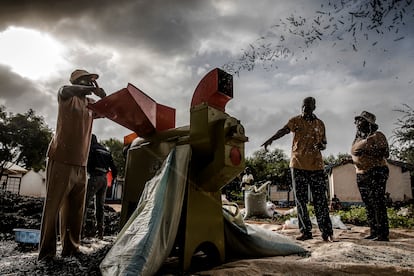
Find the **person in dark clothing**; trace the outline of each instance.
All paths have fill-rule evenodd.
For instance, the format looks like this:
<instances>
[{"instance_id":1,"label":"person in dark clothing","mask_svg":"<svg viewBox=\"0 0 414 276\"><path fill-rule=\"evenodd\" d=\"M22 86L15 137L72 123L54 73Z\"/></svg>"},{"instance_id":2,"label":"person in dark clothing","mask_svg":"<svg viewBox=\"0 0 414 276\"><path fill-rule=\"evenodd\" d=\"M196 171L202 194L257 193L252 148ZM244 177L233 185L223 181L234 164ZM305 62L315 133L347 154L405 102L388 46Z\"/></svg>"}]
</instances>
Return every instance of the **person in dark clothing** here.
<instances>
[{"instance_id":1,"label":"person in dark clothing","mask_svg":"<svg viewBox=\"0 0 414 276\"><path fill-rule=\"evenodd\" d=\"M385 196L386 207L392 207L393 205L393 201L391 197L390 198L390 194L391 193L387 192L386 191Z\"/></svg>"},{"instance_id":2,"label":"person in dark clothing","mask_svg":"<svg viewBox=\"0 0 414 276\"><path fill-rule=\"evenodd\" d=\"M111 153L102 145L98 143L96 135L92 134L91 143L88 160L87 168L89 176L86 198L85 218L84 222L83 235L85 237L93 237L97 234L98 238L102 239L104 231L104 205L106 196L107 184L107 174L110 169L114 180L116 179L117 173L117 169L113 161Z\"/></svg>"},{"instance_id":3,"label":"person in dark clothing","mask_svg":"<svg viewBox=\"0 0 414 276\"><path fill-rule=\"evenodd\" d=\"M315 213L319 228L322 234L322 239L327 242L333 242L333 233L332 224L329 214L329 208L326 194L327 190L326 180L327 178L324 172L324 166L321 151L325 149L327 144L325 132L325 125L313 112L316 107L316 100L312 97L308 97L303 100L301 114L290 119L286 125L277 131L274 135L264 142L262 146L266 149L274 140L278 139L291 132L293 133L293 138L290 165L292 177L292 182L299 222L299 227L301 235L296 238L301 241L312 239L312 227L307 208L307 204L309 201L308 191L309 187L312 194Z\"/></svg>"},{"instance_id":4,"label":"person in dark clothing","mask_svg":"<svg viewBox=\"0 0 414 276\"><path fill-rule=\"evenodd\" d=\"M334 196L331 201L331 209L334 211L340 210L342 209L342 205L339 198L338 198L336 194L334 194Z\"/></svg>"},{"instance_id":5,"label":"person in dark clothing","mask_svg":"<svg viewBox=\"0 0 414 276\"><path fill-rule=\"evenodd\" d=\"M232 194L237 192L239 190L240 176L238 175L228 184L222 188L221 192L225 195L227 200L231 202L233 202L237 200L237 197Z\"/></svg>"},{"instance_id":6,"label":"person in dark clothing","mask_svg":"<svg viewBox=\"0 0 414 276\"><path fill-rule=\"evenodd\" d=\"M351 152L353 164L356 168L357 179L357 183L361 196L366 208L368 223L370 227L370 235L364 238L379 241L389 241L389 230L387 213L385 196L386 188L386 183L389 176L389 169L387 165L386 159L389 155L389 146L386 138L384 134L378 130L378 126L375 122L376 116L370 112L364 111L360 115L355 117L355 122L357 130L355 139L352 144Z\"/></svg>"}]
</instances>

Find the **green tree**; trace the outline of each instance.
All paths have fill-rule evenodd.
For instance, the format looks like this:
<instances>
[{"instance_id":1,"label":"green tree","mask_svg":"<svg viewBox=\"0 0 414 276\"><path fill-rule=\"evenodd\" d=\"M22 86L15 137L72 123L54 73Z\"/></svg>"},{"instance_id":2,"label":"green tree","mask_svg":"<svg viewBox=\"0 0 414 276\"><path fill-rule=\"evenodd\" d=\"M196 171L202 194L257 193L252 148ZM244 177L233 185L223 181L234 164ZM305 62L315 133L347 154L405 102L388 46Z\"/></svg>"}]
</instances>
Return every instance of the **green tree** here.
<instances>
[{"instance_id":1,"label":"green tree","mask_svg":"<svg viewBox=\"0 0 414 276\"><path fill-rule=\"evenodd\" d=\"M414 109L407 104L403 104L403 108L395 110L393 110L401 113L402 117L398 119L396 123L397 127L393 130L391 146L391 155L395 158L402 161L409 163L414 164Z\"/></svg>"},{"instance_id":2,"label":"green tree","mask_svg":"<svg viewBox=\"0 0 414 276\"><path fill-rule=\"evenodd\" d=\"M252 157L246 158L246 166L251 167L256 182L259 182L271 179L273 184L278 184L273 182L282 182L289 181L290 177L289 162L287 155L281 149L277 149L277 148L272 151L266 151L265 149L261 149L253 153Z\"/></svg>"},{"instance_id":3,"label":"green tree","mask_svg":"<svg viewBox=\"0 0 414 276\"><path fill-rule=\"evenodd\" d=\"M324 158L324 164L327 165L335 165L340 164L344 161L346 160L350 160L351 158L351 156L349 154L345 153L338 153L337 156L330 154L329 156L325 157Z\"/></svg>"},{"instance_id":4,"label":"green tree","mask_svg":"<svg viewBox=\"0 0 414 276\"><path fill-rule=\"evenodd\" d=\"M101 142L102 144L108 148L111 153L116 167L117 167L118 171L118 176L122 178L124 177L125 171L125 166L126 160L123 153L123 146L124 148L123 142L113 138L108 139L110 140L105 140Z\"/></svg>"},{"instance_id":5,"label":"green tree","mask_svg":"<svg viewBox=\"0 0 414 276\"><path fill-rule=\"evenodd\" d=\"M6 113L4 106L0 106L0 173L1 175L7 162L23 166L27 169L33 169L37 171L41 169L45 168L45 164L46 154L50 140L52 136L52 132L45 122L43 117L36 115L34 110L30 109L25 114L20 114Z\"/></svg>"}]
</instances>

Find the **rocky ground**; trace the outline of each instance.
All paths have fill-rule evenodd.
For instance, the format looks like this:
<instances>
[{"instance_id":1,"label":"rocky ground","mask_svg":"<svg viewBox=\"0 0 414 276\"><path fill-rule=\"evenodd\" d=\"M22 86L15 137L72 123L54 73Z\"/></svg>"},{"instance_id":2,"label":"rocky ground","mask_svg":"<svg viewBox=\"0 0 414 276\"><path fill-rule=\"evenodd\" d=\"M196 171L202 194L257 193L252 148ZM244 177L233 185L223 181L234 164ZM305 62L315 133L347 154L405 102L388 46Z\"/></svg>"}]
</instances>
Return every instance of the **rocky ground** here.
<instances>
[{"instance_id":1,"label":"rocky ground","mask_svg":"<svg viewBox=\"0 0 414 276\"><path fill-rule=\"evenodd\" d=\"M361 239L368 234L368 227L348 225L348 230L335 229L334 234L337 242L331 243L323 242L317 229L313 229L314 239L298 243L308 250L308 254L241 260L231 260L220 266L206 270L197 268L190 274L201 275L324 275L414 275L414 229L391 229L390 242L378 242ZM41 199L19 196L9 193L0 192L0 275L100 275L99 265L114 242L118 229L119 213L108 205L105 210L106 220L105 236L103 240L93 239L83 240L83 244L81 249L84 254L78 258L64 258L58 257L55 262L47 263L37 262L37 252L34 246L24 246L14 241L13 228L30 228L39 229L43 202ZM298 229L287 229L282 226L271 221L261 220L250 220L246 223L253 223L269 230L281 233L293 239L298 233ZM176 259L168 259L158 275L177 275ZM58 253L61 248L58 243Z\"/></svg>"}]
</instances>

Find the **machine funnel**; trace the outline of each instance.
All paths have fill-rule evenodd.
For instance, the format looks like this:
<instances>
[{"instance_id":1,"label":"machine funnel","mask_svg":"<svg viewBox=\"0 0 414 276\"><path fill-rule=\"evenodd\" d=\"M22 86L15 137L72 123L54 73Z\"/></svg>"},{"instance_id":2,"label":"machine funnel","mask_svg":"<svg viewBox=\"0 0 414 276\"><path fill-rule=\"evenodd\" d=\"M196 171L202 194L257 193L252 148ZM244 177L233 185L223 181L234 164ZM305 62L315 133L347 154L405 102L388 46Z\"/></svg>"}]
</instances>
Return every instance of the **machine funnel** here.
<instances>
[{"instance_id":1,"label":"machine funnel","mask_svg":"<svg viewBox=\"0 0 414 276\"><path fill-rule=\"evenodd\" d=\"M144 138L153 135L154 133L163 131L168 129L175 128L175 109L155 102L154 100L139 89L130 83L124 88L104 98L93 104L88 105L89 108L101 116L105 117L133 131L139 136Z\"/></svg>"}]
</instances>

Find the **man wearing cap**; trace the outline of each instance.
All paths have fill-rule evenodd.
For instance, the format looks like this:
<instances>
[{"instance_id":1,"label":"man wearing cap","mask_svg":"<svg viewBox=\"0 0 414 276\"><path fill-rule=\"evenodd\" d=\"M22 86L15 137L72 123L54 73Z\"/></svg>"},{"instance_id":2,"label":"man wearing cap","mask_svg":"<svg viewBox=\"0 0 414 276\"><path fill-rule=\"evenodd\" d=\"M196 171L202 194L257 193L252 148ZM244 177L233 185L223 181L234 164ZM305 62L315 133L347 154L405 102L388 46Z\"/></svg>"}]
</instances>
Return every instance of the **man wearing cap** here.
<instances>
[{"instance_id":1,"label":"man wearing cap","mask_svg":"<svg viewBox=\"0 0 414 276\"><path fill-rule=\"evenodd\" d=\"M386 159L389 155L389 146L386 138L384 134L378 130L378 126L375 122L377 117L370 112L364 111L360 115L355 117L356 130L356 136L352 144L351 152L353 164L356 168L357 180L357 184L363 201L366 207L367 218L370 228L370 235L364 238L379 241L389 241L389 231L387 213L385 198L386 184L389 174L389 169L387 165Z\"/></svg>"},{"instance_id":2,"label":"man wearing cap","mask_svg":"<svg viewBox=\"0 0 414 276\"><path fill-rule=\"evenodd\" d=\"M75 256L80 253L79 248L83 217L87 175L86 168L91 138L92 122L95 117L92 111L86 106L95 101L86 95L94 94L102 98L106 96L104 90L97 85L98 75L90 73L84 70L75 70L71 75L70 79L71 85L63 85L58 92L58 114L55 134L50 143L47 155L46 186L46 195L42 217L38 259L47 261L55 258L56 254L57 224L60 216L60 238L63 249L61 257Z\"/></svg>"},{"instance_id":3,"label":"man wearing cap","mask_svg":"<svg viewBox=\"0 0 414 276\"><path fill-rule=\"evenodd\" d=\"M321 151L325 149L327 144L324 124L313 112L316 107L316 100L312 97L308 97L303 100L302 107L302 114L291 118L285 126L277 131L276 133L262 144L266 150L273 140L278 139L291 132L293 133L293 138L290 165L292 177L292 183L298 215L299 227L301 234L296 239L301 241L312 239L312 227L307 208L307 204L309 200L308 193L309 187L312 194L313 202L318 225L322 235L322 239L327 242L333 242L333 234L332 223L329 216L329 207L326 194L327 190L326 180L327 178L324 172L324 166Z\"/></svg>"}]
</instances>

